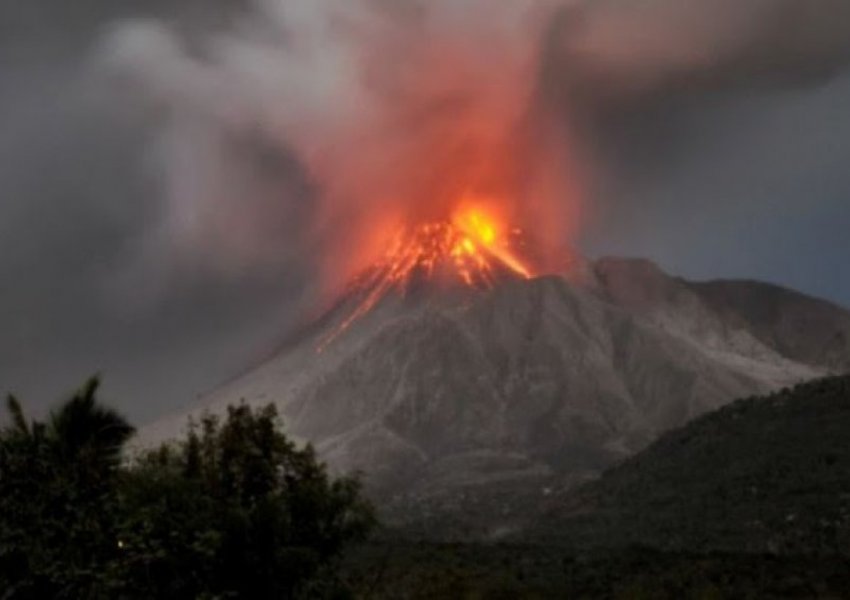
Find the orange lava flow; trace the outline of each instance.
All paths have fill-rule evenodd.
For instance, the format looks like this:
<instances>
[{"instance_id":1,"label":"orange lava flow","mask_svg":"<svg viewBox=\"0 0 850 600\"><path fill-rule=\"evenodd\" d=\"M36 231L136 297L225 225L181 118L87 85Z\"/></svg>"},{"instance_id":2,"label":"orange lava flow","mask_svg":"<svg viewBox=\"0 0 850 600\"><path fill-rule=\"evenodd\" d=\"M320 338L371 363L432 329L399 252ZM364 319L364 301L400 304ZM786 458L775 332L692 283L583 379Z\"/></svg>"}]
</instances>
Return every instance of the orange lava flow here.
<instances>
[{"instance_id":1,"label":"orange lava flow","mask_svg":"<svg viewBox=\"0 0 850 600\"><path fill-rule=\"evenodd\" d=\"M458 211L448 220L423 223L412 227L401 227L395 234L384 256L375 263L360 283L361 289L368 290L366 296L346 318L317 346L320 352L355 322L370 311L389 291L394 289L405 294L414 282L432 280L442 284L460 283L465 286L482 289L491 288L500 272L524 279L530 279L533 275L532 270L514 250L516 238L522 234L516 229L509 231L492 215L479 208L466 208Z\"/></svg>"}]
</instances>

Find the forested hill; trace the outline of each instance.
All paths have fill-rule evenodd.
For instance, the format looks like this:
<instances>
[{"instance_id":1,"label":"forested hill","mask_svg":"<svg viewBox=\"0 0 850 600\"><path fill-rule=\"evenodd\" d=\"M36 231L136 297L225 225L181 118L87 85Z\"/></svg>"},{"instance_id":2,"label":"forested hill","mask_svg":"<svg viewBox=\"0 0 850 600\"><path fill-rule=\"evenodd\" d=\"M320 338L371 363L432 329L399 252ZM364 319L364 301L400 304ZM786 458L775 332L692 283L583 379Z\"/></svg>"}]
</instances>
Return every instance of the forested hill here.
<instances>
[{"instance_id":1,"label":"forested hill","mask_svg":"<svg viewBox=\"0 0 850 600\"><path fill-rule=\"evenodd\" d=\"M653 445L586 486L557 498L532 530L535 537L557 540L576 547L615 547L642 545L668 550L789 553L787 554L832 553L850 554L850 375L814 381L764 397L739 400L664 436Z\"/></svg>"}]
</instances>

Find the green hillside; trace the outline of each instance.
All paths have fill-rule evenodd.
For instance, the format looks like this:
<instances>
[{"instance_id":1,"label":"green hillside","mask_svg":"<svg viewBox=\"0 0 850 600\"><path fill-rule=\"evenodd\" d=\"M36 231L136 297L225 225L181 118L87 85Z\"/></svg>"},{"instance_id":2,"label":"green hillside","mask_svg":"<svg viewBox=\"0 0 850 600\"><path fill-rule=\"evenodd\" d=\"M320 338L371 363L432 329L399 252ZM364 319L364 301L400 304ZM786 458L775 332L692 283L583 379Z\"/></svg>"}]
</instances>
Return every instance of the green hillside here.
<instances>
[{"instance_id":1,"label":"green hillside","mask_svg":"<svg viewBox=\"0 0 850 600\"><path fill-rule=\"evenodd\" d=\"M604 548L640 545L668 551L713 551L794 554L850 554L850 375L811 382L762 398L740 400L668 434L640 454L611 470L595 482L555 499L532 529L533 537L561 542L576 548Z\"/></svg>"}]
</instances>

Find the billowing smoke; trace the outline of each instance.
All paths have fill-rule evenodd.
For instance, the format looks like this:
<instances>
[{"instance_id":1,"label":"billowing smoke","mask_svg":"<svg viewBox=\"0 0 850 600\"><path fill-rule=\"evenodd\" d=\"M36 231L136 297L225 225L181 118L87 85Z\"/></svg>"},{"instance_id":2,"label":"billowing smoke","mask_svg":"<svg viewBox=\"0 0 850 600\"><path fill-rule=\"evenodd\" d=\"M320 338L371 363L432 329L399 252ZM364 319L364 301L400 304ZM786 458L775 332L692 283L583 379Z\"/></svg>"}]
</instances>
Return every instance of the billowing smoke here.
<instances>
[{"instance_id":1,"label":"billowing smoke","mask_svg":"<svg viewBox=\"0 0 850 600\"><path fill-rule=\"evenodd\" d=\"M539 43L552 3L543 1L499 4L483 0L440 3L315 0L299 2L258 2L232 28L192 39L163 24L149 21L118 24L103 45L113 72L147 94L147 99L167 114L159 154L169 194L166 234L222 263L236 268L284 259L292 253L313 259L338 283L382 250L395 224L445 218L460 198L471 195L495 200L510 220L550 242L567 235L576 199L560 142L547 135L536 105Z\"/></svg>"},{"instance_id":2,"label":"billowing smoke","mask_svg":"<svg viewBox=\"0 0 850 600\"><path fill-rule=\"evenodd\" d=\"M844 64L850 45L850 5L840 0L714 0L710 1L648 0L525 1L495 4L487 0L442 1L314 0L284 2L257 0L229 27L191 36L156 20L117 23L101 48L113 73L124 77L165 115L158 153L169 199L162 235L221 267L237 270L310 258L337 283L359 268L383 248L391 224L442 217L465 193L499 199L511 220L557 249L571 242L578 221L581 180L595 160L588 147L603 143L617 111L677 95L700 96L720 89L797 84L828 75ZM154 247L173 248L154 239Z\"/></svg>"}]
</instances>

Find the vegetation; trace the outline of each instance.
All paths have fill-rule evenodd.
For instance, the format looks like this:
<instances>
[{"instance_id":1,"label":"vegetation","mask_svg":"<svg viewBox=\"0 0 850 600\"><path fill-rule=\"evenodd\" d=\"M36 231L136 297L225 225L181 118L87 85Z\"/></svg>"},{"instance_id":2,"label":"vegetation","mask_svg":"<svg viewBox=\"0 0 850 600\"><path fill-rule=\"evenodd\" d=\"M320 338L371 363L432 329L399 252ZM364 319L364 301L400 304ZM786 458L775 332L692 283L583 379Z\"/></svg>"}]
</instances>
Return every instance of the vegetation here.
<instances>
[{"instance_id":1,"label":"vegetation","mask_svg":"<svg viewBox=\"0 0 850 600\"><path fill-rule=\"evenodd\" d=\"M740 400L668 434L641 453L577 490L555 493L542 501L548 506L535 525L517 535L511 543L445 544L387 539L369 544L347 559L346 575L362 597L424 600L442 598L658 598L850 598L850 377L834 377L808 383L767 396ZM540 509L540 499L525 506L528 512Z\"/></svg>"},{"instance_id":2,"label":"vegetation","mask_svg":"<svg viewBox=\"0 0 850 600\"><path fill-rule=\"evenodd\" d=\"M344 575L351 583L357 597L375 600L440 600L447 598L470 600L544 600L549 598L632 600L692 600L737 599L765 600L779 598L850 598L847 582L850 559L842 557L780 556L762 554L665 552L639 547L596 553L585 553L550 545L534 544L451 544L396 542L383 541L363 546L346 559Z\"/></svg>"},{"instance_id":3,"label":"vegetation","mask_svg":"<svg viewBox=\"0 0 850 600\"><path fill-rule=\"evenodd\" d=\"M370 506L361 498L357 482L349 478L331 479L309 446L300 450L282 433L273 406L256 411L245 405L230 407L224 421L210 416L191 426L186 440L140 453L131 460L122 460L122 452L134 430L121 416L96 401L97 382L95 378L43 422L28 422L16 398L7 400L12 424L0 432L0 598L280 598L333 596L346 592L334 568L347 545L364 539L375 521Z\"/></svg>"},{"instance_id":4,"label":"vegetation","mask_svg":"<svg viewBox=\"0 0 850 600\"><path fill-rule=\"evenodd\" d=\"M666 435L643 452L580 489L546 496L547 509L536 525L503 543L442 543L414 541L395 530L365 539L376 521L355 480L330 478L310 447L299 449L282 434L274 408L230 407L223 419L208 416L191 425L184 440L126 457L126 446L133 429L120 415L96 402L97 380L93 380L43 422L28 421L15 398L8 399L10 424L0 432L0 600L58 598L355 598L385 599L614 598L850 598L850 377L824 379L765 397L742 400ZM529 514L542 507L525 502Z\"/></svg>"},{"instance_id":5,"label":"vegetation","mask_svg":"<svg viewBox=\"0 0 850 600\"><path fill-rule=\"evenodd\" d=\"M623 547L639 544L666 551L766 553L784 555L850 556L850 375L814 381L764 397L740 400L663 436L649 448L603 475L599 480L556 500L550 512L540 519L536 533L543 539L560 541L576 548Z\"/></svg>"}]
</instances>

